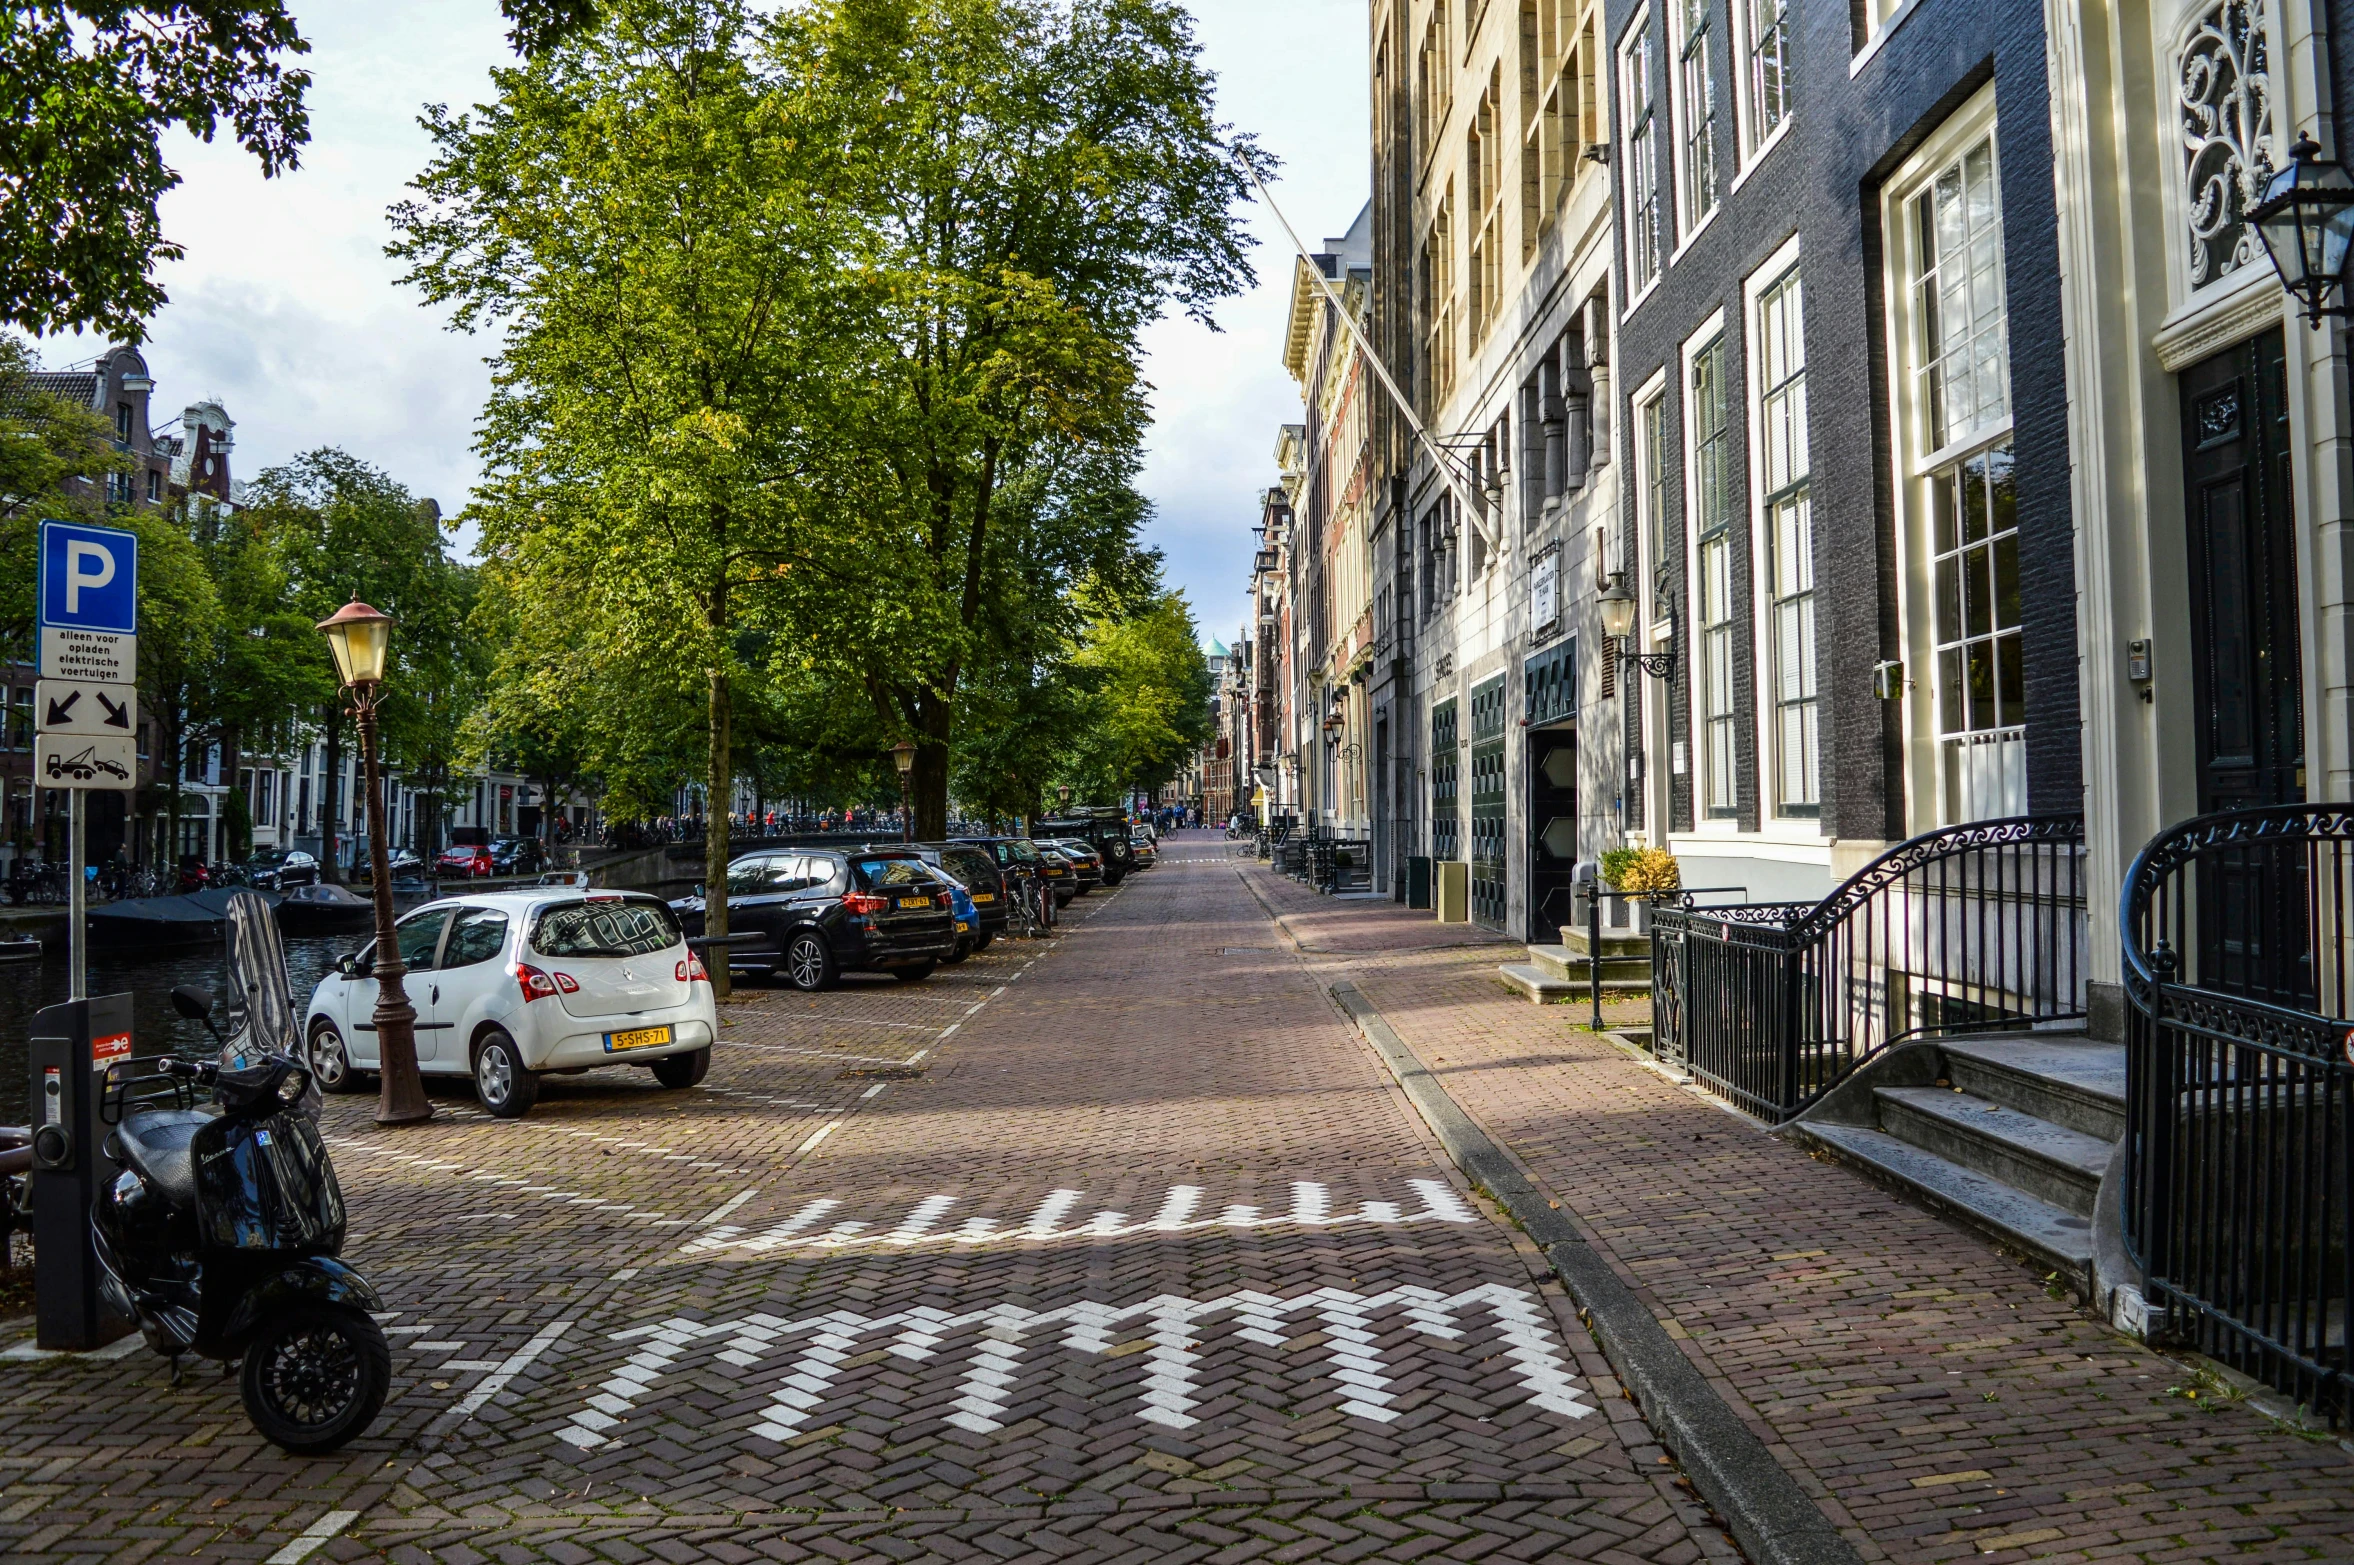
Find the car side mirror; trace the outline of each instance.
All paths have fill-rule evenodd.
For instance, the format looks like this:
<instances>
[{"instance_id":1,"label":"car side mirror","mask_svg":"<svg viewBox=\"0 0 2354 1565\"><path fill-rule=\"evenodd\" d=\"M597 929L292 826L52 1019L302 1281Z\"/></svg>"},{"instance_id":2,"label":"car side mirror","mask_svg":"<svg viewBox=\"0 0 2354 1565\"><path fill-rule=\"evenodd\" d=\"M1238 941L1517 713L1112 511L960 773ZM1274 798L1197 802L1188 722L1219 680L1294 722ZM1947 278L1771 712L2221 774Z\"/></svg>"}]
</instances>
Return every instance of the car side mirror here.
<instances>
[{"instance_id":1,"label":"car side mirror","mask_svg":"<svg viewBox=\"0 0 2354 1565\"><path fill-rule=\"evenodd\" d=\"M351 953L338 958L335 964L335 970L341 976L348 979L361 976L360 958L358 953Z\"/></svg>"},{"instance_id":2,"label":"car side mirror","mask_svg":"<svg viewBox=\"0 0 2354 1565\"><path fill-rule=\"evenodd\" d=\"M694 895L699 899L705 899L707 895L706 883L697 883L694 888Z\"/></svg>"},{"instance_id":3,"label":"car side mirror","mask_svg":"<svg viewBox=\"0 0 2354 1565\"><path fill-rule=\"evenodd\" d=\"M209 991L191 986L177 986L170 991L170 999L177 1014L185 1019L198 1020L206 1019L213 1007L213 997Z\"/></svg>"}]
</instances>

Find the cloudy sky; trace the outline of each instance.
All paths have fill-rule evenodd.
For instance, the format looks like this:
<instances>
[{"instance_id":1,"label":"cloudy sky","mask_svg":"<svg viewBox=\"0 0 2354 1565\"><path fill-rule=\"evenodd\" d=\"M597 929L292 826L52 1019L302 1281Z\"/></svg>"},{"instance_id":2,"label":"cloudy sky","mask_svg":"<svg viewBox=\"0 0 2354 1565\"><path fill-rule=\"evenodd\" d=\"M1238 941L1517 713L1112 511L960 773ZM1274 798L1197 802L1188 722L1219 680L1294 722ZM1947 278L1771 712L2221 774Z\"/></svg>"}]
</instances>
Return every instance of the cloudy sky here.
<instances>
[{"instance_id":1,"label":"cloudy sky","mask_svg":"<svg viewBox=\"0 0 2354 1565\"><path fill-rule=\"evenodd\" d=\"M189 251L165 276L172 302L153 324L150 351L159 417L201 397L218 396L236 421L235 471L244 477L316 445L343 446L456 511L477 474L470 439L486 385L483 342L449 333L442 318L393 281L398 269L382 255L386 210L428 155L415 115L423 102L473 103L486 95L489 69L507 59L495 0L295 0L311 44L313 140L297 173L265 182L235 149L179 140L169 154L186 182L164 202L165 231ZM1254 209L1261 287L1219 311L1220 332L1173 320L1151 332L1147 368L1159 416L1145 485L1159 512L1151 540L1167 554L1171 582L1187 591L1205 635L1230 639L1242 616L1253 495L1272 482L1276 425L1298 416L1298 392L1279 362L1290 267L1281 229ZM1345 231L1368 193L1364 0L1190 0L1207 62L1219 79L1222 117L1258 135L1285 165L1275 196L1308 242ZM54 367L92 356L97 345L63 338L42 345Z\"/></svg>"}]
</instances>

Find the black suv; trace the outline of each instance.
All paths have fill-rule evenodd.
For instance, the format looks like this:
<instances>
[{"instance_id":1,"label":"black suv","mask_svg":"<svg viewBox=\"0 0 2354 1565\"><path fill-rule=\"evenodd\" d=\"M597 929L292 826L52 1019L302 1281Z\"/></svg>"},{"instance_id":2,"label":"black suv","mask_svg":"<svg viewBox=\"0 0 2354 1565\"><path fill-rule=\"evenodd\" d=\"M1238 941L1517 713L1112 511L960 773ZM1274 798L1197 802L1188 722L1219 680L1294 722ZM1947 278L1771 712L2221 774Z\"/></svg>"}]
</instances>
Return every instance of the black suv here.
<instances>
[{"instance_id":1,"label":"black suv","mask_svg":"<svg viewBox=\"0 0 2354 1565\"><path fill-rule=\"evenodd\" d=\"M920 981L956 951L955 915L949 887L920 860L904 856L904 850L877 849L873 854L796 848L757 851L731 861L727 882L730 934L758 937L729 947L729 968L782 978L802 991L828 988L844 971L887 971L902 981ZM672 904L691 935L704 933L704 905L700 896Z\"/></svg>"},{"instance_id":2,"label":"black suv","mask_svg":"<svg viewBox=\"0 0 2354 1565\"><path fill-rule=\"evenodd\" d=\"M1032 822L1032 835L1038 839L1068 837L1088 844L1102 859L1103 884L1116 887L1135 864L1127 814L1116 807L1096 806L1074 811L1070 815Z\"/></svg>"}]
</instances>

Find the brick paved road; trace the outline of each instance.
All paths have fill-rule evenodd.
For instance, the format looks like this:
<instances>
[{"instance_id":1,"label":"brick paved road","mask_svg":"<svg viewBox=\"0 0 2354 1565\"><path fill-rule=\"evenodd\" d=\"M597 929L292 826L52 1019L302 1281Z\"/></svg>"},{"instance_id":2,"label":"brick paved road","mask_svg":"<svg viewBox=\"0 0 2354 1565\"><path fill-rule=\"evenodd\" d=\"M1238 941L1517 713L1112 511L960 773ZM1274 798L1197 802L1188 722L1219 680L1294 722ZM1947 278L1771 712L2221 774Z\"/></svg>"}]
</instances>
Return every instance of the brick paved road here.
<instances>
[{"instance_id":1,"label":"brick paved road","mask_svg":"<svg viewBox=\"0 0 2354 1565\"><path fill-rule=\"evenodd\" d=\"M1250 881L1264 901L1322 952L1304 958L1323 981L1351 978L1464 1107L1569 1211L1771 1449L1868 1559L2283 1560L2354 1558L2354 1453L2338 1441L2298 1438L2244 1406L2220 1404L2186 1367L2112 1333L1970 1231L1882 1192L1846 1168L1810 1157L1578 1028L1577 1007L1536 1007L1501 987L1495 950L1430 945L1424 914L1319 897L1252 867Z\"/></svg>"},{"instance_id":2,"label":"brick paved road","mask_svg":"<svg viewBox=\"0 0 2354 1565\"><path fill-rule=\"evenodd\" d=\"M637 1077L554 1079L530 1120L490 1122L449 1092L434 1126L384 1133L352 1099L331 1104L328 1129L355 1218L351 1250L396 1309L396 1395L377 1431L331 1461L294 1461L255 1440L227 1383L201 1376L174 1390L153 1361L0 1363L14 1437L0 1456L0 1548L8 1557L513 1560L975 1557L1732 1559L1734 1550L1683 1487L1528 1247L1481 1209L1231 868L1206 840L1110 896L1088 898L1056 943L1003 946L917 986L859 980L823 997L754 989L728 1009L727 1043L703 1089L666 1094Z\"/></svg>"}]
</instances>

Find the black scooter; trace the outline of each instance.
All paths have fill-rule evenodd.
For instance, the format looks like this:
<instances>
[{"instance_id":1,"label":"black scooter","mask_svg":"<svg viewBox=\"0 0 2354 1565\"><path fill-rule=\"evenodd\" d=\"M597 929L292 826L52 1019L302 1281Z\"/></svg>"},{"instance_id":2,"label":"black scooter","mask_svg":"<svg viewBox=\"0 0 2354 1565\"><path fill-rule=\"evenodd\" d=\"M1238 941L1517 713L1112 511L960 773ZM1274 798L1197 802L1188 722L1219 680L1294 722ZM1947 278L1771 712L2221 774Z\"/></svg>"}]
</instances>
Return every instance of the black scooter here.
<instances>
[{"instance_id":1,"label":"black scooter","mask_svg":"<svg viewBox=\"0 0 2354 1565\"><path fill-rule=\"evenodd\" d=\"M315 1122L319 1096L306 1067L283 1053L239 1050L223 1062L165 1059L154 1072L109 1081L107 1115L115 1125L108 1150L125 1168L92 1212L102 1292L112 1306L135 1320L149 1347L174 1361L190 1353L228 1363L242 1358L241 1396L252 1423L267 1440L301 1455L334 1451L366 1430L381 1409L390 1383L390 1348L373 1316L379 1296L363 1276L336 1258L347 1232L344 1202ZM181 987L171 992L176 1011L213 1031L211 995ZM198 1088L211 1088L213 1105L196 1106Z\"/></svg>"}]
</instances>

